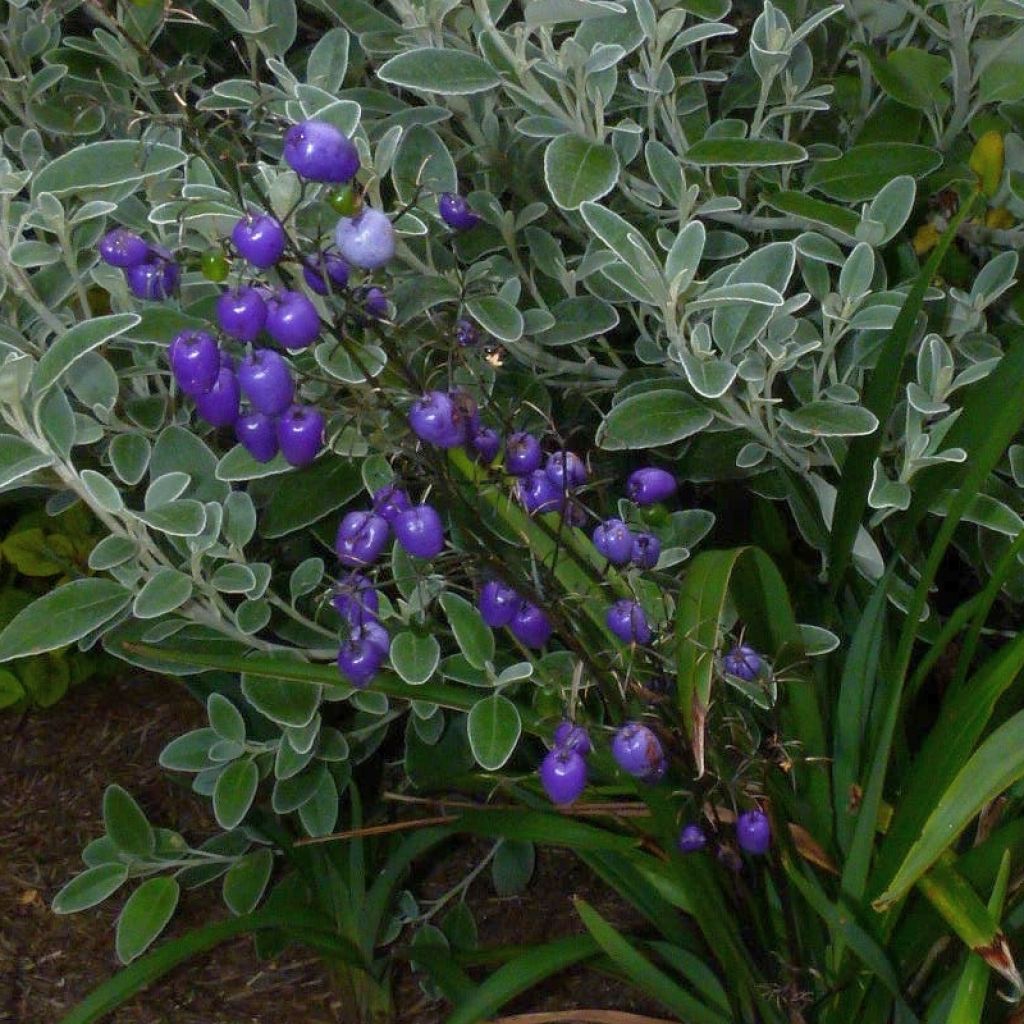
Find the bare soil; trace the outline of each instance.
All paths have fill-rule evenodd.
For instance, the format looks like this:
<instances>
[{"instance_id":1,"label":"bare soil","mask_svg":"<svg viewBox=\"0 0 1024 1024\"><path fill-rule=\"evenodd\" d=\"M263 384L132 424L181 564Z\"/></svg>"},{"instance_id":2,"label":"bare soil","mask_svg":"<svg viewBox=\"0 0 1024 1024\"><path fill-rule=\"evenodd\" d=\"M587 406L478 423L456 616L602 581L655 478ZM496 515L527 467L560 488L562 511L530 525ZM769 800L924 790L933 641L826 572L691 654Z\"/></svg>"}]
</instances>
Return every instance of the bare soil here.
<instances>
[{"instance_id":1,"label":"bare soil","mask_svg":"<svg viewBox=\"0 0 1024 1024\"><path fill-rule=\"evenodd\" d=\"M67 879L82 868L80 850L102 831L101 804L104 787L115 781L133 793L155 823L175 827L194 843L217 830L206 802L157 766L158 751L172 738L205 722L202 710L184 688L169 680L141 677L89 685L73 692L54 708L24 716L0 715L0 1021L4 1024L56 1024L75 1003L118 969L112 940L119 899L85 913L58 918L49 911L49 901ZM290 950L272 962L257 959L250 939L243 937L218 947L214 954L183 965L109 1016L118 1024L348 1024L342 999L332 990L318 960L303 949ZM468 893L483 946L545 941L581 931L570 898L580 893L616 924L626 929L639 924L631 911L570 855L550 850L539 854L536 875L523 897L497 897L484 871ZM599 1008L661 1015L650 1002L613 979L579 969L558 976L506 1008L505 1013ZM485 844L467 840L430 867L418 890L423 899L437 896L469 872L486 852ZM402 969L394 982L399 1024L438 1024L445 1019L444 1007L423 997L417 978ZM186 892L169 933L173 936L227 914L212 888Z\"/></svg>"}]
</instances>

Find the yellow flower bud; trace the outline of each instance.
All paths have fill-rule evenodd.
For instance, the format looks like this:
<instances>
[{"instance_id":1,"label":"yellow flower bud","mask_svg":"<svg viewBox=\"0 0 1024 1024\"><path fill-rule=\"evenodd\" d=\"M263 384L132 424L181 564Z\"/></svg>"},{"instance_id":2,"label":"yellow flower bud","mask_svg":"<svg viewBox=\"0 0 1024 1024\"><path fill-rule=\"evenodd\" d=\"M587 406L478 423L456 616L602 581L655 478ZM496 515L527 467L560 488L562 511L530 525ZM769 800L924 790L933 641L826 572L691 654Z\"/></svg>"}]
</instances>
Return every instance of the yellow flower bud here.
<instances>
[{"instance_id":1,"label":"yellow flower bud","mask_svg":"<svg viewBox=\"0 0 1024 1024\"><path fill-rule=\"evenodd\" d=\"M916 255L921 256L927 253L939 243L940 235L935 225L928 223L924 223L918 228L913 238L912 243L913 248Z\"/></svg>"},{"instance_id":2,"label":"yellow flower bud","mask_svg":"<svg viewBox=\"0 0 1024 1024\"><path fill-rule=\"evenodd\" d=\"M993 130L985 133L979 138L972 152L969 163L970 169L977 175L982 192L991 198L998 190L1002 177L1004 165L1004 141L1001 132Z\"/></svg>"}]
</instances>

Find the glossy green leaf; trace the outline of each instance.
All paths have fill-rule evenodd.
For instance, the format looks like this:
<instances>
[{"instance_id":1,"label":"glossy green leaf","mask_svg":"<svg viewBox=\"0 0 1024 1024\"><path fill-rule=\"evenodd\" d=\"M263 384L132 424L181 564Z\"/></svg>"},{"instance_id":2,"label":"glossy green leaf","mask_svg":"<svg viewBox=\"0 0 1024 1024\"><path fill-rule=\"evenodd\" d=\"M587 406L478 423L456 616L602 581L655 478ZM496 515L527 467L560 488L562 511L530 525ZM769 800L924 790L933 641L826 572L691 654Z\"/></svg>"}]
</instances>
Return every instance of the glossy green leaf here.
<instances>
[{"instance_id":1,"label":"glossy green leaf","mask_svg":"<svg viewBox=\"0 0 1024 1024\"><path fill-rule=\"evenodd\" d=\"M460 649L468 662L476 668L483 669L488 661L493 661L495 649L494 635L484 622L478 610L462 597L451 592L446 592L439 599L451 626Z\"/></svg>"},{"instance_id":2,"label":"glossy green leaf","mask_svg":"<svg viewBox=\"0 0 1024 1024\"><path fill-rule=\"evenodd\" d=\"M117 923L115 943L117 954L122 963L129 963L143 953L159 935L169 922L176 908L180 893L179 883L173 877L155 877L145 880L131 895L122 910Z\"/></svg>"},{"instance_id":3,"label":"glossy green leaf","mask_svg":"<svg viewBox=\"0 0 1024 1024\"><path fill-rule=\"evenodd\" d=\"M0 662L41 653L68 645L100 627L118 614L131 601L131 593L121 585L110 580L95 578L83 578L63 585L39 598L16 615L0 634Z\"/></svg>"},{"instance_id":4,"label":"glossy green leaf","mask_svg":"<svg viewBox=\"0 0 1024 1024\"><path fill-rule=\"evenodd\" d=\"M222 892L224 902L235 915L249 914L259 904L270 878L274 860L273 852L265 847L244 856L231 865L224 877Z\"/></svg>"},{"instance_id":5,"label":"glossy green leaf","mask_svg":"<svg viewBox=\"0 0 1024 1024\"><path fill-rule=\"evenodd\" d=\"M240 759L230 763L217 779L213 795L213 810L218 823L224 829L234 829L246 816L255 798L259 780L259 772L254 762L247 759Z\"/></svg>"},{"instance_id":6,"label":"glossy green leaf","mask_svg":"<svg viewBox=\"0 0 1024 1024\"><path fill-rule=\"evenodd\" d=\"M690 395L677 389L664 389L645 392L626 398L611 409L598 429L596 437L599 446L608 450L642 449L671 444L699 432L712 423L713 415Z\"/></svg>"},{"instance_id":7,"label":"glossy green leaf","mask_svg":"<svg viewBox=\"0 0 1024 1024\"><path fill-rule=\"evenodd\" d=\"M564 210L577 210L583 202L600 199L615 186L619 173L619 159L612 146L597 143L572 134L566 134L553 139L546 148L544 158L544 173L549 192L557 205Z\"/></svg>"},{"instance_id":8,"label":"glossy green leaf","mask_svg":"<svg viewBox=\"0 0 1024 1024\"><path fill-rule=\"evenodd\" d=\"M377 76L380 80L403 88L444 95L467 95L490 90L502 81L488 63L475 54L457 49L424 47L404 51L386 62L377 69Z\"/></svg>"},{"instance_id":9,"label":"glossy green leaf","mask_svg":"<svg viewBox=\"0 0 1024 1024\"><path fill-rule=\"evenodd\" d=\"M421 685L429 680L436 670L440 660L440 646L436 638L431 634L422 635L406 630L396 635L392 641L390 651L390 658L393 668L405 682L415 686Z\"/></svg>"},{"instance_id":10,"label":"glossy green leaf","mask_svg":"<svg viewBox=\"0 0 1024 1024\"><path fill-rule=\"evenodd\" d=\"M486 770L495 771L501 768L512 755L522 730L521 718L515 704L500 694L495 694L475 703L468 716L468 734L470 746L478 764Z\"/></svg>"},{"instance_id":11,"label":"glossy green leaf","mask_svg":"<svg viewBox=\"0 0 1024 1024\"><path fill-rule=\"evenodd\" d=\"M141 319L136 313L120 313L85 320L77 324L66 332L48 348L41 358L33 375L33 386L37 395L42 395L78 360L112 338L124 333L137 325ZM49 170L60 163L60 158L48 167Z\"/></svg>"},{"instance_id":12,"label":"glossy green leaf","mask_svg":"<svg viewBox=\"0 0 1024 1024\"><path fill-rule=\"evenodd\" d=\"M170 171L186 163L187 155L176 147L162 143L125 140L109 140L89 143L78 147L50 161L45 168L35 175L32 182L33 197L48 192L58 196L138 183L147 178L161 179Z\"/></svg>"},{"instance_id":13,"label":"glossy green leaf","mask_svg":"<svg viewBox=\"0 0 1024 1024\"><path fill-rule=\"evenodd\" d=\"M55 914L69 914L92 908L100 903L119 889L128 878L128 865L120 863L103 863L92 867L71 879L55 896L51 908Z\"/></svg>"},{"instance_id":14,"label":"glossy green leaf","mask_svg":"<svg viewBox=\"0 0 1024 1024\"><path fill-rule=\"evenodd\" d=\"M690 146L685 154L684 161L700 166L762 167L797 164L807 159L807 152L800 146L793 143L777 140L754 140L744 139L706 138Z\"/></svg>"},{"instance_id":15,"label":"glossy green leaf","mask_svg":"<svg viewBox=\"0 0 1024 1024\"><path fill-rule=\"evenodd\" d=\"M120 786L110 785L105 791L103 801L103 819L107 834L116 847L123 853L142 858L148 857L154 852L156 842L154 832L142 810L132 796Z\"/></svg>"}]
</instances>

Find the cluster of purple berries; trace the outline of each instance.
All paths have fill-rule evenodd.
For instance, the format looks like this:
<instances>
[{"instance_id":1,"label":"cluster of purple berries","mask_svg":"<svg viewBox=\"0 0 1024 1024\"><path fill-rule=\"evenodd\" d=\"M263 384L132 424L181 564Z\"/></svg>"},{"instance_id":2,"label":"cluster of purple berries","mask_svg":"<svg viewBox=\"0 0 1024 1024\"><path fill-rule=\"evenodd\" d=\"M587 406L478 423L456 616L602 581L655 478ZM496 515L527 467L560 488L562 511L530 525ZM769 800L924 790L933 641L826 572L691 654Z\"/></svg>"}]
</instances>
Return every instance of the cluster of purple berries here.
<instances>
[{"instance_id":1,"label":"cluster of purple berries","mask_svg":"<svg viewBox=\"0 0 1024 1024\"><path fill-rule=\"evenodd\" d=\"M478 608L485 623L492 628L507 627L516 639L526 647L539 649L545 645L551 634L552 628L549 618L542 609L519 594L512 588L496 580L492 580L483 585L478 598Z\"/></svg>"},{"instance_id":2,"label":"cluster of purple berries","mask_svg":"<svg viewBox=\"0 0 1024 1024\"><path fill-rule=\"evenodd\" d=\"M293 403L294 383L286 361L271 349L258 349L250 352L237 367L231 355L220 348L210 333L203 331L185 331L176 336L169 347L168 358L173 374L182 392L193 398L200 416L215 427L233 426L238 440L257 461L268 462L280 451L290 464L301 467L312 462L322 447L324 424L323 415L314 407ZM242 395L249 401L250 411L241 413Z\"/></svg>"},{"instance_id":3,"label":"cluster of purple berries","mask_svg":"<svg viewBox=\"0 0 1024 1024\"><path fill-rule=\"evenodd\" d=\"M147 300L162 300L170 296L177 288L180 278L180 268L172 253L161 246L147 242L139 235L125 228L115 228L104 235L98 246L99 255L103 261L112 266L122 269L129 289L136 298Z\"/></svg>"},{"instance_id":4,"label":"cluster of purple berries","mask_svg":"<svg viewBox=\"0 0 1024 1024\"><path fill-rule=\"evenodd\" d=\"M375 491L372 509L349 512L344 516L338 528L335 549L340 563L352 570L365 569L380 558L392 533L399 543L410 555L426 559L436 557L444 548L444 535L442 521L436 510L428 504L413 504L407 493L395 484L389 484ZM386 631L377 620L379 598L368 579L359 572L352 572L341 585L333 600L333 605L350 627L349 637L338 652L338 666L341 673L353 685L361 688L367 686L388 655L389 639Z\"/></svg>"},{"instance_id":5,"label":"cluster of purple berries","mask_svg":"<svg viewBox=\"0 0 1024 1024\"><path fill-rule=\"evenodd\" d=\"M554 805L566 806L575 802L585 789L587 778L587 766L586 757L592 749L590 738L585 729L565 719L554 730L554 745L542 761L539 770L540 782Z\"/></svg>"},{"instance_id":6,"label":"cluster of purple berries","mask_svg":"<svg viewBox=\"0 0 1024 1024\"><path fill-rule=\"evenodd\" d=\"M771 825L768 816L758 808L740 814L736 821L736 841L740 848L749 854L761 856L767 853L771 845ZM680 832L677 843L679 850L685 854L700 852L708 847L709 839L703 827L696 823L692 822L685 825Z\"/></svg>"}]
</instances>

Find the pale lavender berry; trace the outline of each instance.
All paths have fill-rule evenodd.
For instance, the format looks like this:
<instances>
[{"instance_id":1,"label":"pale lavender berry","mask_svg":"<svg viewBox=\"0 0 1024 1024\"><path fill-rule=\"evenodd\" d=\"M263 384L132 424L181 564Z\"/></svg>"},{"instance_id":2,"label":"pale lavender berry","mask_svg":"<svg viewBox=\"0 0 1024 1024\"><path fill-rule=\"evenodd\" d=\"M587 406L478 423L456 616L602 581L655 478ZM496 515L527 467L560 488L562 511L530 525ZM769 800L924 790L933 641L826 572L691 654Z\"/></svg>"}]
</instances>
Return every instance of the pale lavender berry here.
<instances>
[{"instance_id":1,"label":"pale lavender berry","mask_svg":"<svg viewBox=\"0 0 1024 1024\"><path fill-rule=\"evenodd\" d=\"M627 563L631 559L634 536L628 527L621 519L611 518L601 523L594 529L592 537L595 547L600 554L613 564L620 565Z\"/></svg>"},{"instance_id":2,"label":"pale lavender berry","mask_svg":"<svg viewBox=\"0 0 1024 1024\"><path fill-rule=\"evenodd\" d=\"M283 152L284 159L299 176L311 181L334 183L344 183L350 181L358 172L360 164L358 151L354 143L332 124L317 120L307 120L290 127L285 134Z\"/></svg>"},{"instance_id":3,"label":"pale lavender berry","mask_svg":"<svg viewBox=\"0 0 1024 1024\"><path fill-rule=\"evenodd\" d=\"M467 318L460 318L455 322L453 332L457 344L462 347L474 347L480 342L480 333L475 323Z\"/></svg>"},{"instance_id":4,"label":"pale lavender berry","mask_svg":"<svg viewBox=\"0 0 1024 1024\"><path fill-rule=\"evenodd\" d=\"M473 452L479 462L488 465L496 458L501 446L501 438L497 431L491 428L481 427L475 433L472 438L471 445Z\"/></svg>"},{"instance_id":5,"label":"pale lavender berry","mask_svg":"<svg viewBox=\"0 0 1024 1024\"><path fill-rule=\"evenodd\" d=\"M265 326L267 317L267 309L263 295L256 288L245 286L226 291L218 298L216 306L216 315L218 323L222 330L231 337L247 343L253 342Z\"/></svg>"},{"instance_id":6,"label":"pale lavender berry","mask_svg":"<svg viewBox=\"0 0 1024 1024\"><path fill-rule=\"evenodd\" d=\"M528 475L519 479L516 486L518 497L526 511L532 514L544 513L557 511L564 507L565 499L564 492L554 484L543 470L536 470Z\"/></svg>"},{"instance_id":7,"label":"pale lavender berry","mask_svg":"<svg viewBox=\"0 0 1024 1024\"><path fill-rule=\"evenodd\" d=\"M763 667L763 661L757 651L748 645L740 644L731 649L723 658L723 668L727 674L740 678L746 681L753 681L760 673Z\"/></svg>"},{"instance_id":8,"label":"pale lavender berry","mask_svg":"<svg viewBox=\"0 0 1024 1024\"><path fill-rule=\"evenodd\" d=\"M583 727L574 724L567 720L563 720L554 730L553 739L555 747L565 747L573 750L582 755L588 755L592 749L591 741L587 732Z\"/></svg>"},{"instance_id":9,"label":"pale lavender berry","mask_svg":"<svg viewBox=\"0 0 1024 1024\"><path fill-rule=\"evenodd\" d=\"M392 525L399 514L411 508L412 504L407 492L394 483L390 483L375 491L373 498L373 511Z\"/></svg>"},{"instance_id":10,"label":"pale lavender berry","mask_svg":"<svg viewBox=\"0 0 1024 1024\"><path fill-rule=\"evenodd\" d=\"M638 602L628 599L623 599L614 603L606 614L606 623L611 632L619 639L626 643L637 643L643 645L649 643L653 635L643 610Z\"/></svg>"},{"instance_id":11,"label":"pale lavender berry","mask_svg":"<svg viewBox=\"0 0 1024 1024\"><path fill-rule=\"evenodd\" d=\"M322 413L313 406L294 404L277 421L277 438L281 453L290 465L300 467L311 464L322 449L325 423Z\"/></svg>"},{"instance_id":12,"label":"pale lavender berry","mask_svg":"<svg viewBox=\"0 0 1024 1024\"><path fill-rule=\"evenodd\" d=\"M393 258L395 250L395 235L393 226L385 214L371 207L364 207L356 217L340 219L335 230L335 242L340 253L349 264L368 270L378 269L386 264Z\"/></svg>"},{"instance_id":13,"label":"pale lavender berry","mask_svg":"<svg viewBox=\"0 0 1024 1024\"><path fill-rule=\"evenodd\" d=\"M542 453L540 444L536 437L526 432L517 432L510 435L506 443L505 466L508 473L517 476L524 476L539 469L542 461Z\"/></svg>"},{"instance_id":14,"label":"pale lavender berry","mask_svg":"<svg viewBox=\"0 0 1024 1024\"><path fill-rule=\"evenodd\" d=\"M529 601L522 600L509 624L510 632L525 646L538 649L544 646L551 634L552 628L549 619L544 611Z\"/></svg>"},{"instance_id":15,"label":"pale lavender berry","mask_svg":"<svg viewBox=\"0 0 1024 1024\"><path fill-rule=\"evenodd\" d=\"M239 417L235 424L235 434L238 441L258 463L266 463L272 460L279 450L275 419L260 412L253 412Z\"/></svg>"},{"instance_id":16,"label":"pale lavender berry","mask_svg":"<svg viewBox=\"0 0 1024 1024\"><path fill-rule=\"evenodd\" d=\"M486 583L481 590L478 601L478 608L485 623L492 628L497 628L509 625L519 608L521 599L514 589L496 580L492 580Z\"/></svg>"},{"instance_id":17,"label":"pale lavender berry","mask_svg":"<svg viewBox=\"0 0 1024 1024\"><path fill-rule=\"evenodd\" d=\"M457 447L465 443L467 434L465 419L456 407L451 397L439 391L431 391L413 403L408 416L409 425L415 434L422 440L442 448Z\"/></svg>"},{"instance_id":18,"label":"pale lavender berry","mask_svg":"<svg viewBox=\"0 0 1024 1024\"><path fill-rule=\"evenodd\" d=\"M286 236L282 225L273 217L267 214L254 214L250 213L240 218L231 232L232 241L240 255L255 267L262 269L269 268L278 262L283 254L286 246Z\"/></svg>"},{"instance_id":19,"label":"pale lavender berry","mask_svg":"<svg viewBox=\"0 0 1024 1024\"><path fill-rule=\"evenodd\" d=\"M549 455L545 467L545 472L554 484L562 490L570 490L580 486L586 481L587 475L586 467L580 457L573 452L563 451L558 451Z\"/></svg>"},{"instance_id":20,"label":"pale lavender berry","mask_svg":"<svg viewBox=\"0 0 1024 1024\"><path fill-rule=\"evenodd\" d=\"M196 408L202 418L212 425L218 427L233 425L238 418L241 397L238 379L233 371L225 367L219 370L215 383L208 391L195 397Z\"/></svg>"},{"instance_id":21,"label":"pale lavender berry","mask_svg":"<svg viewBox=\"0 0 1024 1024\"><path fill-rule=\"evenodd\" d=\"M393 527L396 538L402 546L409 554L419 558L433 558L443 550L444 544L443 526L440 517L434 508L425 503L400 512L394 519Z\"/></svg>"},{"instance_id":22,"label":"pale lavender berry","mask_svg":"<svg viewBox=\"0 0 1024 1024\"><path fill-rule=\"evenodd\" d=\"M771 847L771 825L766 813L756 809L740 814L736 822L736 833L738 845L746 852L755 855L765 855Z\"/></svg>"},{"instance_id":23,"label":"pale lavender berry","mask_svg":"<svg viewBox=\"0 0 1024 1024\"><path fill-rule=\"evenodd\" d=\"M628 774L637 778L645 779L662 770L665 759L662 745L652 730L641 723L633 722L622 726L614 736L611 749L613 757L618 765Z\"/></svg>"},{"instance_id":24,"label":"pale lavender berry","mask_svg":"<svg viewBox=\"0 0 1024 1024\"><path fill-rule=\"evenodd\" d=\"M214 385L220 366L220 354L215 339L206 331L186 331L177 335L170 344L168 351L168 360L175 378L182 392L193 397L206 392Z\"/></svg>"},{"instance_id":25,"label":"pale lavender berry","mask_svg":"<svg viewBox=\"0 0 1024 1024\"><path fill-rule=\"evenodd\" d=\"M353 630L339 651L338 666L341 673L350 684L358 688L363 688L368 685L388 656L390 641L387 631L377 621L365 621Z\"/></svg>"},{"instance_id":26,"label":"pale lavender berry","mask_svg":"<svg viewBox=\"0 0 1024 1024\"><path fill-rule=\"evenodd\" d=\"M660 468L649 467L636 470L628 478L626 488L628 497L637 504L644 506L664 501L671 497L677 491L677 482L671 474Z\"/></svg>"},{"instance_id":27,"label":"pale lavender berry","mask_svg":"<svg viewBox=\"0 0 1024 1024\"><path fill-rule=\"evenodd\" d=\"M109 265L123 269L134 267L146 262L149 256L149 246L141 236L125 228L117 227L106 233L99 242L98 249L101 259Z\"/></svg>"},{"instance_id":28,"label":"pale lavender berry","mask_svg":"<svg viewBox=\"0 0 1024 1024\"><path fill-rule=\"evenodd\" d=\"M695 823L689 823L683 827L679 835L677 844L680 851L685 854L699 852L705 849L708 841L705 833L701 826Z\"/></svg>"},{"instance_id":29,"label":"pale lavender berry","mask_svg":"<svg viewBox=\"0 0 1024 1024\"><path fill-rule=\"evenodd\" d=\"M634 535L631 553L631 562L636 566L643 569L650 569L656 566L660 556L660 542L655 535L646 532Z\"/></svg>"},{"instance_id":30,"label":"pale lavender berry","mask_svg":"<svg viewBox=\"0 0 1024 1024\"><path fill-rule=\"evenodd\" d=\"M155 301L164 300L175 292L180 278L180 268L168 252L166 257L161 254L167 250L155 253L154 247L150 246L150 258L145 262L130 267L125 270L125 277L132 294L141 299Z\"/></svg>"},{"instance_id":31,"label":"pale lavender berry","mask_svg":"<svg viewBox=\"0 0 1024 1024\"><path fill-rule=\"evenodd\" d=\"M575 750L563 747L549 751L542 761L538 771L541 783L551 802L558 806L570 805L578 799L585 789L587 778L587 767L584 758Z\"/></svg>"},{"instance_id":32,"label":"pale lavender berry","mask_svg":"<svg viewBox=\"0 0 1024 1024\"><path fill-rule=\"evenodd\" d=\"M480 217L473 211L465 197L453 193L445 192L440 195L438 205L440 215L447 225L457 231L466 231L476 226L480 221Z\"/></svg>"},{"instance_id":33,"label":"pale lavender berry","mask_svg":"<svg viewBox=\"0 0 1024 1024\"><path fill-rule=\"evenodd\" d=\"M351 626L356 627L368 620L375 620L379 611L379 595L368 578L360 573L353 572L339 582L337 590L331 599L331 603L336 612Z\"/></svg>"},{"instance_id":34,"label":"pale lavender berry","mask_svg":"<svg viewBox=\"0 0 1024 1024\"><path fill-rule=\"evenodd\" d=\"M294 393L294 383L288 364L280 354L270 349L256 349L243 359L238 370L238 378L243 393L256 410L271 416L279 415L292 404Z\"/></svg>"},{"instance_id":35,"label":"pale lavender berry","mask_svg":"<svg viewBox=\"0 0 1024 1024\"><path fill-rule=\"evenodd\" d=\"M341 257L333 253L324 253L305 259L303 266L303 277L309 288L320 295L325 296L334 291L341 291L347 287L349 276L349 267Z\"/></svg>"},{"instance_id":36,"label":"pale lavender berry","mask_svg":"<svg viewBox=\"0 0 1024 1024\"><path fill-rule=\"evenodd\" d=\"M340 562L344 565L357 568L371 564L381 555L387 542L390 530L388 523L381 517L369 511L354 511L345 515L339 526L335 544L335 549Z\"/></svg>"}]
</instances>

